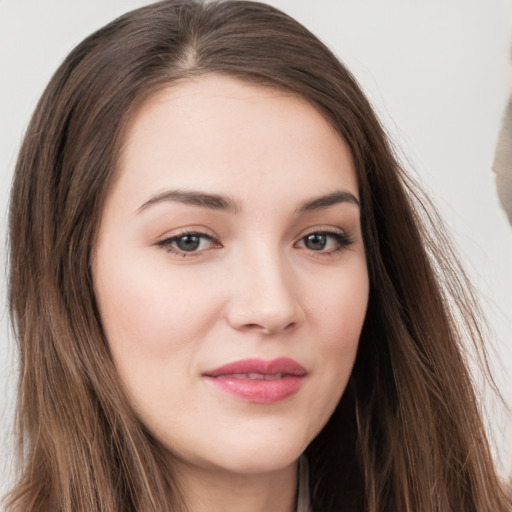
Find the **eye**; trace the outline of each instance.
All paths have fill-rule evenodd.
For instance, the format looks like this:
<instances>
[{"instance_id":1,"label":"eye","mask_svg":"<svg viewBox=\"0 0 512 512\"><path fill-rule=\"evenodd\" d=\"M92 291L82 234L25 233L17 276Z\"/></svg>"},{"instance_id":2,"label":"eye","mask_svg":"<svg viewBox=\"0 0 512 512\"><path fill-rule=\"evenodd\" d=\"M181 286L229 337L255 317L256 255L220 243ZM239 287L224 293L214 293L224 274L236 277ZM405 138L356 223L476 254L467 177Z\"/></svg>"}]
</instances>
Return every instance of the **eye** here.
<instances>
[{"instance_id":1,"label":"eye","mask_svg":"<svg viewBox=\"0 0 512 512\"><path fill-rule=\"evenodd\" d=\"M218 245L211 236L204 233L194 232L184 233L171 237L165 239L157 243L156 245L164 248L170 252L179 255L186 256L192 253L195 253L203 251Z\"/></svg>"},{"instance_id":2,"label":"eye","mask_svg":"<svg viewBox=\"0 0 512 512\"><path fill-rule=\"evenodd\" d=\"M302 247L316 252L333 253L341 250L347 247L353 243L349 236L343 233L326 231L319 231L310 233L303 237L297 244L298 247Z\"/></svg>"}]
</instances>

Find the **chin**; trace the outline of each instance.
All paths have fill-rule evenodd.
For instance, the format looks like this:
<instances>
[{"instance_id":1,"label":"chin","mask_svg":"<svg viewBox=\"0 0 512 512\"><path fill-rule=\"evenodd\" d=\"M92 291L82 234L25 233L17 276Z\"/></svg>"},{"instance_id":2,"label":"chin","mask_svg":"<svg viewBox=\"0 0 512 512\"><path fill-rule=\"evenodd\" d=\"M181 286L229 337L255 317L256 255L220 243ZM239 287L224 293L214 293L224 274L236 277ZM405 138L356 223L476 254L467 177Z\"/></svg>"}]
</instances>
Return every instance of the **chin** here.
<instances>
[{"instance_id":1,"label":"chin","mask_svg":"<svg viewBox=\"0 0 512 512\"><path fill-rule=\"evenodd\" d=\"M293 439L284 428L278 435L271 435L267 433L261 433L257 436L232 435L227 437L219 436L213 436L197 445L194 450L183 453L179 453L168 447L178 461L184 462L205 470L213 470L241 475L257 474L273 472L277 472L294 464L303 452L307 445L300 439Z\"/></svg>"},{"instance_id":2,"label":"chin","mask_svg":"<svg viewBox=\"0 0 512 512\"><path fill-rule=\"evenodd\" d=\"M261 473L278 471L291 465L300 457L307 445L303 438L295 437L288 429L273 433L260 433L256 436L247 436L233 437L225 444L225 448L221 451L216 450L211 454L217 461L217 465L231 472L241 474Z\"/></svg>"},{"instance_id":3,"label":"chin","mask_svg":"<svg viewBox=\"0 0 512 512\"><path fill-rule=\"evenodd\" d=\"M239 451L231 453L230 456L217 461L217 467L231 473L242 475L267 473L272 472L277 472L295 463L301 455L302 451L288 451L267 449L265 450L259 450L243 452Z\"/></svg>"}]
</instances>

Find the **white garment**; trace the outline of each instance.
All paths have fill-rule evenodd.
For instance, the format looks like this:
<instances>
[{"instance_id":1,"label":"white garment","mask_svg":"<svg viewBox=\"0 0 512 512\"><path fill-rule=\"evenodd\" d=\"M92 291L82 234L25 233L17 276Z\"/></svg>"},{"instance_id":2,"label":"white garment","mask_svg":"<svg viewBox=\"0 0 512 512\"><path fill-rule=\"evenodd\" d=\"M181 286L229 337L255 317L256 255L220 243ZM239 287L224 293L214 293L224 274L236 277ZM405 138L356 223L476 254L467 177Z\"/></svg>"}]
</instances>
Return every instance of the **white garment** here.
<instances>
[{"instance_id":1,"label":"white garment","mask_svg":"<svg viewBox=\"0 0 512 512\"><path fill-rule=\"evenodd\" d=\"M297 504L297 512L312 512L310 501L309 478L309 471L308 462L305 456L303 455L299 458L298 479Z\"/></svg>"}]
</instances>

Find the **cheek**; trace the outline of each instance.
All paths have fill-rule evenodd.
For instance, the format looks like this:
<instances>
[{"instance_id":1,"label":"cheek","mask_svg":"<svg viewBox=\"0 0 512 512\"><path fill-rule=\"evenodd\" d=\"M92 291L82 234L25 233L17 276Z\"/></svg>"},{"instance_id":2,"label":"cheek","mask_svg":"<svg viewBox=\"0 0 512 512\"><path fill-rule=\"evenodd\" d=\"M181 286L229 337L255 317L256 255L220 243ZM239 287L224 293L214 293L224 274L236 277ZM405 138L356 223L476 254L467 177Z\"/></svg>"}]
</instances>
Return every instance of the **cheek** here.
<instances>
[{"instance_id":1,"label":"cheek","mask_svg":"<svg viewBox=\"0 0 512 512\"><path fill-rule=\"evenodd\" d=\"M184 272L171 272L162 265L156 266L146 261L139 261L137 257L124 256L113 262L106 257L98 262L101 269L95 276L95 287L104 330L117 365L140 367L140 363L153 361L160 366L167 364L184 352L188 352L202 336L212 318L216 316L217 305L212 297L206 297L200 280L189 280Z\"/></svg>"},{"instance_id":2,"label":"cheek","mask_svg":"<svg viewBox=\"0 0 512 512\"><path fill-rule=\"evenodd\" d=\"M357 345L367 309L369 290L369 282L367 269L364 258L360 258L347 268L340 271L324 281L324 287L311 286L304 292L310 305L310 314L312 321L312 328L321 334L320 338L325 351L332 352L333 357L338 353L342 354L347 350Z\"/></svg>"},{"instance_id":3,"label":"cheek","mask_svg":"<svg viewBox=\"0 0 512 512\"><path fill-rule=\"evenodd\" d=\"M102 321L113 359L124 387L140 418L163 438L181 418L172 413L175 409L192 411L189 394L195 383L194 377L197 372L197 362L201 354L202 341L218 316L218 300L211 294L207 295L200 279L192 280L180 269L172 271L164 265L144 264L132 255L126 255L114 262L108 258L101 260L101 271L96 274L95 285Z\"/></svg>"},{"instance_id":4,"label":"cheek","mask_svg":"<svg viewBox=\"0 0 512 512\"><path fill-rule=\"evenodd\" d=\"M364 258L355 264L351 268L324 282L324 288L312 287L307 291L310 298L309 304L310 334L314 342L315 387L311 390L314 398L311 413L317 416L310 434L314 436L320 431L334 411L345 389L354 365L361 331L367 308L369 289L369 282Z\"/></svg>"}]
</instances>

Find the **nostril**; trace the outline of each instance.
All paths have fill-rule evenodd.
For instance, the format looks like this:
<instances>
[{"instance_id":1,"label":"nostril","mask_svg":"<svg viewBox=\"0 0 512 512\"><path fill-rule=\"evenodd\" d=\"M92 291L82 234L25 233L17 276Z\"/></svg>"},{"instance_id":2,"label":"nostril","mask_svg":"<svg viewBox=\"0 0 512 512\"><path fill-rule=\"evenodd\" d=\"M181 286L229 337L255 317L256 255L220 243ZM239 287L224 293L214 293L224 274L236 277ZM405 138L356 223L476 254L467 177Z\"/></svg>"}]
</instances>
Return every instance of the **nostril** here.
<instances>
[{"instance_id":1,"label":"nostril","mask_svg":"<svg viewBox=\"0 0 512 512\"><path fill-rule=\"evenodd\" d=\"M286 326L285 329L286 330L291 330L296 327L296 322L292 322Z\"/></svg>"},{"instance_id":2,"label":"nostril","mask_svg":"<svg viewBox=\"0 0 512 512\"><path fill-rule=\"evenodd\" d=\"M277 332L291 331L296 327L296 321L289 323L283 328L276 326L275 327L262 325L257 323L247 323L241 327L245 330L258 330L263 332L267 334L273 334Z\"/></svg>"}]
</instances>

